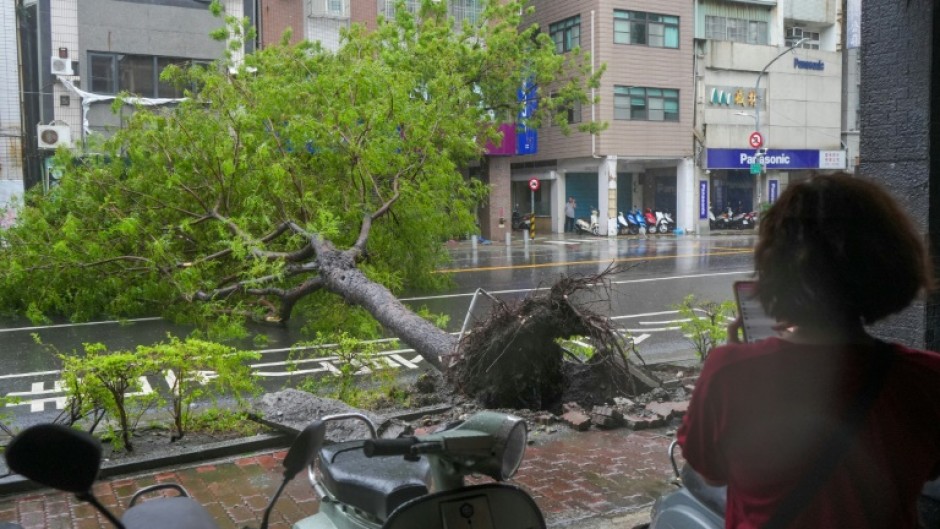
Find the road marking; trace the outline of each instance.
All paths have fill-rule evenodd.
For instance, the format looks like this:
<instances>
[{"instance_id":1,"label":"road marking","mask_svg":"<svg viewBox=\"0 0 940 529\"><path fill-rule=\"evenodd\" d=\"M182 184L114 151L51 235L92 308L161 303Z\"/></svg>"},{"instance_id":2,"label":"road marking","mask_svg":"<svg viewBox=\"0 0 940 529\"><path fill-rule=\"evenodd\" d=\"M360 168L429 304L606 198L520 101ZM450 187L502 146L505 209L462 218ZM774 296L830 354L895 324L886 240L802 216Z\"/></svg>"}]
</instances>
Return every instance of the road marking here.
<instances>
[{"instance_id":1,"label":"road marking","mask_svg":"<svg viewBox=\"0 0 940 529\"><path fill-rule=\"evenodd\" d=\"M158 317L141 318L122 320L112 320L88 322L61 324L56 324L40 326L5 328L0 328L0 333L21 332L62 328L105 325L122 324L162 320L164 318Z\"/></svg>"},{"instance_id":2,"label":"road marking","mask_svg":"<svg viewBox=\"0 0 940 529\"><path fill-rule=\"evenodd\" d=\"M567 266L624 262L639 262L657 260L688 258L695 258L711 256L720 256L735 255L745 253L751 253L754 249L749 248L745 249L717 252L710 252L690 254L681 254L660 256L631 257L597 260L569 261L529 264L520 264L500 266L454 269L440 269L433 273L460 273L494 271L511 269L554 268Z\"/></svg>"},{"instance_id":3,"label":"road marking","mask_svg":"<svg viewBox=\"0 0 940 529\"><path fill-rule=\"evenodd\" d=\"M718 272L703 274L693 274L674 276L647 278L611 281L611 284L629 284L688 279L692 279L725 276L732 275L749 275L753 273L750 269L741 271L725 272ZM452 299L466 297L472 297L476 291L467 293L446 294L431 296L400 298L399 301L412 301L435 300ZM494 291L489 291L490 294L495 295L524 293L528 292L550 290L551 287L535 287L537 288L515 289L510 289ZM631 316L621 316L624 317L633 317Z\"/></svg>"}]
</instances>

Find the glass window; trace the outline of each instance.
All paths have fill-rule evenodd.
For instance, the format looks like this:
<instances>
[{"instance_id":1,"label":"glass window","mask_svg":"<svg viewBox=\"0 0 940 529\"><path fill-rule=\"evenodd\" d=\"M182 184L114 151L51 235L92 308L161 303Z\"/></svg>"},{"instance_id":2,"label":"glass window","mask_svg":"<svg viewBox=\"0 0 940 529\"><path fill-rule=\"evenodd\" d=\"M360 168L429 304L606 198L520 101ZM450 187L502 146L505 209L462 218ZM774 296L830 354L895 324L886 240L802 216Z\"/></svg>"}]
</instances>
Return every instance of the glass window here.
<instances>
[{"instance_id":1,"label":"glass window","mask_svg":"<svg viewBox=\"0 0 940 529\"><path fill-rule=\"evenodd\" d=\"M679 90L655 88L615 86L614 93L614 120L679 121Z\"/></svg>"},{"instance_id":2,"label":"glass window","mask_svg":"<svg viewBox=\"0 0 940 529\"><path fill-rule=\"evenodd\" d=\"M109 94L116 93L115 82L116 76L114 70L114 55L89 54L90 70L90 91L94 93Z\"/></svg>"},{"instance_id":3,"label":"glass window","mask_svg":"<svg viewBox=\"0 0 940 529\"><path fill-rule=\"evenodd\" d=\"M709 39L724 40L753 44L768 45L768 24L765 22L734 18L713 16L705 16L705 37Z\"/></svg>"},{"instance_id":4,"label":"glass window","mask_svg":"<svg viewBox=\"0 0 940 529\"><path fill-rule=\"evenodd\" d=\"M580 46L580 14L579 15L551 24L549 28L549 33L555 44L556 52L561 53L571 51Z\"/></svg>"},{"instance_id":5,"label":"glass window","mask_svg":"<svg viewBox=\"0 0 940 529\"><path fill-rule=\"evenodd\" d=\"M614 10L614 43L619 44L629 44L646 45L651 47L672 48L679 48L679 17L666 15L634 11Z\"/></svg>"},{"instance_id":6,"label":"glass window","mask_svg":"<svg viewBox=\"0 0 940 529\"><path fill-rule=\"evenodd\" d=\"M91 52L89 56L91 81L90 90L95 93L110 94L126 91L132 94L144 97L183 98L183 90L171 83L160 80L160 74L171 64L184 68L194 64L208 65L209 61L195 61L190 59L137 55Z\"/></svg>"}]
</instances>

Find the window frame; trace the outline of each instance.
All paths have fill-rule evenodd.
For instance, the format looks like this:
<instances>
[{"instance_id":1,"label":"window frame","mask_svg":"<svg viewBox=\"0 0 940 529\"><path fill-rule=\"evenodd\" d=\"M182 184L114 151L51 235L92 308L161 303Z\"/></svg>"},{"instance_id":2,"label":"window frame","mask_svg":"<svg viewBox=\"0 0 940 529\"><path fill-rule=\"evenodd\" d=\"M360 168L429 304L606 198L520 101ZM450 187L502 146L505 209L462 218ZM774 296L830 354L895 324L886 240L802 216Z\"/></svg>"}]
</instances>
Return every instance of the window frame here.
<instances>
[{"instance_id":1,"label":"window frame","mask_svg":"<svg viewBox=\"0 0 940 529\"><path fill-rule=\"evenodd\" d=\"M549 35L554 43L556 53L560 54L569 52L579 48L581 43L581 28L580 13L573 16L560 20L549 25Z\"/></svg>"},{"instance_id":2,"label":"window frame","mask_svg":"<svg viewBox=\"0 0 940 529\"><path fill-rule=\"evenodd\" d=\"M621 9L614 9L613 22L613 43L620 45L644 45L652 48L681 49L681 16ZM658 28L662 31L658 34L661 44L652 44L653 28ZM674 32L675 45L671 46L667 44L670 40L670 31ZM637 36L638 28L642 28L642 37ZM625 26L627 30L617 29Z\"/></svg>"},{"instance_id":3,"label":"window frame","mask_svg":"<svg viewBox=\"0 0 940 529\"><path fill-rule=\"evenodd\" d=\"M769 45L769 23L762 21L743 18L728 17L716 15L705 15L705 39L728 41L759 45Z\"/></svg>"},{"instance_id":4,"label":"window frame","mask_svg":"<svg viewBox=\"0 0 940 529\"><path fill-rule=\"evenodd\" d=\"M89 51L87 55L89 63L89 90L94 93L111 95L126 91L138 97L153 98L179 98L183 97L182 93L177 93L175 89L173 94L161 94L161 87L165 89L169 86L159 79L163 69L172 64L187 68L192 65L211 65L211 60L193 58L108 52ZM122 80L121 62L125 57L128 61L128 66L134 65L134 61L150 62L150 78L149 82L152 90L147 94L131 91ZM102 60L110 63L107 67L107 77L94 76L95 63ZM109 85L104 89L98 89L99 83L103 83Z\"/></svg>"},{"instance_id":5,"label":"window frame","mask_svg":"<svg viewBox=\"0 0 940 529\"><path fill-rule=\"evenodd\" d=\"M669 88L625 86L614 85L614 114L613 119L617 121L646 121L670 123L680 123L680 89ZM654 116L660 116L657 120Z\"/></svg>"}]
</instances>

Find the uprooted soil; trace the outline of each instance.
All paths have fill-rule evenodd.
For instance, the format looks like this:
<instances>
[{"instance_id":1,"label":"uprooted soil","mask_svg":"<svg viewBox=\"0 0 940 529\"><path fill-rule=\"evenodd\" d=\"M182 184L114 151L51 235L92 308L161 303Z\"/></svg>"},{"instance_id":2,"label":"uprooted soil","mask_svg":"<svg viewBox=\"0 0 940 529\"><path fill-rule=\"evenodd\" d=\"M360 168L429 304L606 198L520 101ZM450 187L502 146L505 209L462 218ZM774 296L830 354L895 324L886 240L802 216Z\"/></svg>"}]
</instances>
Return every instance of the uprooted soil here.
<instances>
[{"instance_id":1,"label":"uprooted soil","mask_svg":"<svg viewBox=\"0 0 940 529\"><path fill-rule=\"evenodd\" d=\"M488 318L478 323L460 342L457 357L446 373L447 379L459 394L471 397L485 408L559 411L563 403L576 402L585 407L612 401L614 397L635 396L651 390L650 377L636 377L642 366L631 340L618 331L609 318L596 313L576 301L578 295L587 291L609 293L608 276L622 270L610 268L601 274L584 277L563 277L547 290L537 290L520 301L508 303L497 300ZM593 347L593 353L586 361L564 349L557 341L573 338L586 339Z\"/></svg>"}]
</instances>

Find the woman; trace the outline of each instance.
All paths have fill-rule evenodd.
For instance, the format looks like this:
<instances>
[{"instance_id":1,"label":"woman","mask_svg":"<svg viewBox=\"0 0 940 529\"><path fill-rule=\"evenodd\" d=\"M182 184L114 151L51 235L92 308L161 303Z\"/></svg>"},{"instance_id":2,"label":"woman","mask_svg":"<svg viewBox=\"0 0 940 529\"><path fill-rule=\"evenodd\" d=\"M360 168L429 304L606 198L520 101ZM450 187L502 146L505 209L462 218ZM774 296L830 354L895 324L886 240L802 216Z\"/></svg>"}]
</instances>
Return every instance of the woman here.
<instances>
[{"instance_id":1,"label":"woman","mask_svg":"<svg viewBox=\"0 0 940 529\"><path fill-rule=\"evenodd\" d=\"M818 177L790 186L761 220L755 255L758 296L764 309L780 323L781 336L749 344L739 342L740 320L729 326L729 344L712 350L704 366L678 437L686 461L709 482L728 484L727 528L764 528L771 520L776 527L917 528L916 499L925 481L940 472L940 354L879 342L864 327L908 306L919 293L932 287L931 264L919 234L897 203L876 184L844 175ZM860 405L868 394L871 405Z\"/></svg>"}]
</instances>

